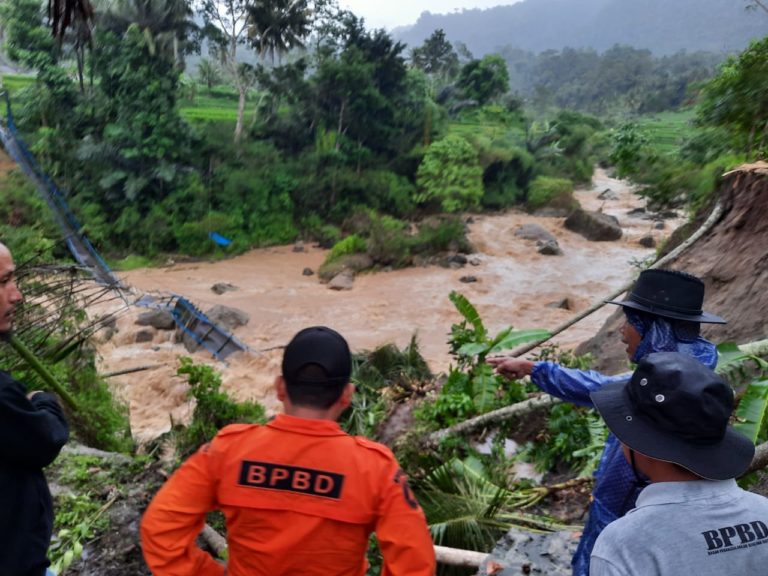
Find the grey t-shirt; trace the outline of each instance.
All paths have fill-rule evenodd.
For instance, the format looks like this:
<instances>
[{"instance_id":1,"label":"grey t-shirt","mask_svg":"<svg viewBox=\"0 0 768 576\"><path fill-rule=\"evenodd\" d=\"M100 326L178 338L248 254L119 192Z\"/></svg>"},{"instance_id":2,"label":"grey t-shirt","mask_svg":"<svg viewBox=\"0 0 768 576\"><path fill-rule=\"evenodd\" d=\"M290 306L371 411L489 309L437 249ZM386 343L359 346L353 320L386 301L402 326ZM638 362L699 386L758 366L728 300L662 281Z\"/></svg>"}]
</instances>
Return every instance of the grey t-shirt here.
<instances>
[{"instance_id":1,"label":"grey t-shirt","mask_svg":"<svg viewBox=\"0 0 768 576\"><path fill-rule=\"evenodd\" d=\"M623 517L608 525L598 538L591 556L589 576L768 576L768 499L741 489L734 480L718 481L699 480L695 481L654 483L645 488L638 497L636 508Z\"/></svg>"}]
</instances>

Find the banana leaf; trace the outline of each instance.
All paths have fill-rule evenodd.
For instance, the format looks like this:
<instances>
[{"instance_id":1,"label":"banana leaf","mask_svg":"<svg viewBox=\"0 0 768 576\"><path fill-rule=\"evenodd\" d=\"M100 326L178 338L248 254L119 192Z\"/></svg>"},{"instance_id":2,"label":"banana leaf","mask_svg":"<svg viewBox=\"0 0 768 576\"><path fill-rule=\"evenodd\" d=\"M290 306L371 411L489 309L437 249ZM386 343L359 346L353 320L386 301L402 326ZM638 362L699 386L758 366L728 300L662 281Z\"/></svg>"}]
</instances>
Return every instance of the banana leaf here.
<instances>
[{"instance_id":1,"label":"banana leaf","mask_svg":"<svg viewBox=\"0 0 768 576\"><path fill-rule=\"evenodd\" d=\"M476 308L471 304L467 298L458 292L452 291L449 296L451 301L454 305L459 313L473 326L478 340L483 340L486 338L487 332L485 327Z\"/></svg>"},{"instance_id":2,"label":"banana leaf","mask_svg":"<svg viewBox=\"0 0 768 576\"><path fill-rule=\"evenodd\" d=\"M530 329L526 330L521 330L513 331L497 342L493 344L489 351L490 355L504 350L512 349L523 344L534 341L541 340L548 338L550 334L547 330L539 329Z\"/></svg>"},{"instance_id":3,"label":"banana leaf","mask_svg":"<svg viewBox=\"0 0 768 576\"><path fill-rule=\"evenodd\" d=\"M758 380L750 383L741 398L735 413L736 420L733 427L747 436L755 443L760 439L761 432L765 428L768 415L768 380Z\"/></svg>"}]
</instances>

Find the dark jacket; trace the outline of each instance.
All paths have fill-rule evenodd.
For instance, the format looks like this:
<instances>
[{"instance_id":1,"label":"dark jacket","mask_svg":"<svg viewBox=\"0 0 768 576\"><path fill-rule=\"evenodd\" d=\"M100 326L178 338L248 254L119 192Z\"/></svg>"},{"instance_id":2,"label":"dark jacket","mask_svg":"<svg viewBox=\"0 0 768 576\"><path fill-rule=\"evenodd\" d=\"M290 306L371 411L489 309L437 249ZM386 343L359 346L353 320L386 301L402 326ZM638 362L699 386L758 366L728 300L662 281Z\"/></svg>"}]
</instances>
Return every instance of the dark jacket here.
<instances>
[{"instance_id":1,"label":"dark jacket","mask_svg":"<svg viewBox=\"0 0 768 576\"><path fill-rule=\"evenodd\" d=\"M52 532L53 516L52 500L42 469L53 461L68 439L68 427L61 408L55 396L47 393L36 394L32 399L27 399L25 388L4 371L0 371L0 544L0 576L43 576L48 565L47 552Z\"/></svg>"}]
</instances>

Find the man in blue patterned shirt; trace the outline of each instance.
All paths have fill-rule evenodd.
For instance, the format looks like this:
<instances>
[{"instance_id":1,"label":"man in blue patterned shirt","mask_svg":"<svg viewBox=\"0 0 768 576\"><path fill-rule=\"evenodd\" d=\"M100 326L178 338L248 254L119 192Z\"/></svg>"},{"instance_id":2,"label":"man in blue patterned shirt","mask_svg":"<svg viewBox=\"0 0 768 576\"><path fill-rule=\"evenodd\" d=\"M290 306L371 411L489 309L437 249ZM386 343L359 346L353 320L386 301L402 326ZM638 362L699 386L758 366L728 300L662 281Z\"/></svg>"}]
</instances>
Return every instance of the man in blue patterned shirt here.
<instances>
[{"instance_id":1,"label":"man in blue patterned shirt","mask_svg":"<svg viewBox=\"0 0 768 576\"><path fill-rule=\"evenodd\" d=\"M717 362L717 351L714 345L699 335L699 323L726 323L723 319L703 311L704 285L700 279L684 272L653 269L642 271L627 300L609 302L623 307L626 317L621 333L628 357L633 362L638 362L652 352L673 351L691 356L707 367L714 368ZM614 435L609 434L597 469L588 518L572 563L574 576L588 576L590 555L596 539L605 527L634 507L638 493L644 486L635 475L623 455L620 444ZM629 373L609 377L599 372L564 368L555 362L535 362L521 358L497 357L488 360L500 375L513 379L518 379L530 374L532 382L547 393L579 406L594 407L589 394L606 386L618 385L629 380Z\"/></svg>"}]
</instances>

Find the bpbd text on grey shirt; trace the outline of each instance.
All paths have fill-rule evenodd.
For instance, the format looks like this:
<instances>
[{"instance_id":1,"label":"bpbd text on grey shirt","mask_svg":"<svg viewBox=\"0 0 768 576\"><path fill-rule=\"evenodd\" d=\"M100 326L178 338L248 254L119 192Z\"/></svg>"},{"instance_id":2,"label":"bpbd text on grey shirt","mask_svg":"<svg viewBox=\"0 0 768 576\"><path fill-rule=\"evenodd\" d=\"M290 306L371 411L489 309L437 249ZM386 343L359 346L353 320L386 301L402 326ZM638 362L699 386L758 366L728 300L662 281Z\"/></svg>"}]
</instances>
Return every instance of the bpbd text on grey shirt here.
<instances>
[{"instance_id":1,"label":"bpbd text on grey shirt","mask_svg":"<svg viewBox=\"0 0 768 576\"><path fill-rule=\"evenodd\" d=\"M720 576L733 575L768 576L768 499L739 488L734 480L718 481L654 482L643 490L637 500L637 507L622 518L609 525L598 538L591 557L590 576Z\"/></svg>"}]
</instances>

